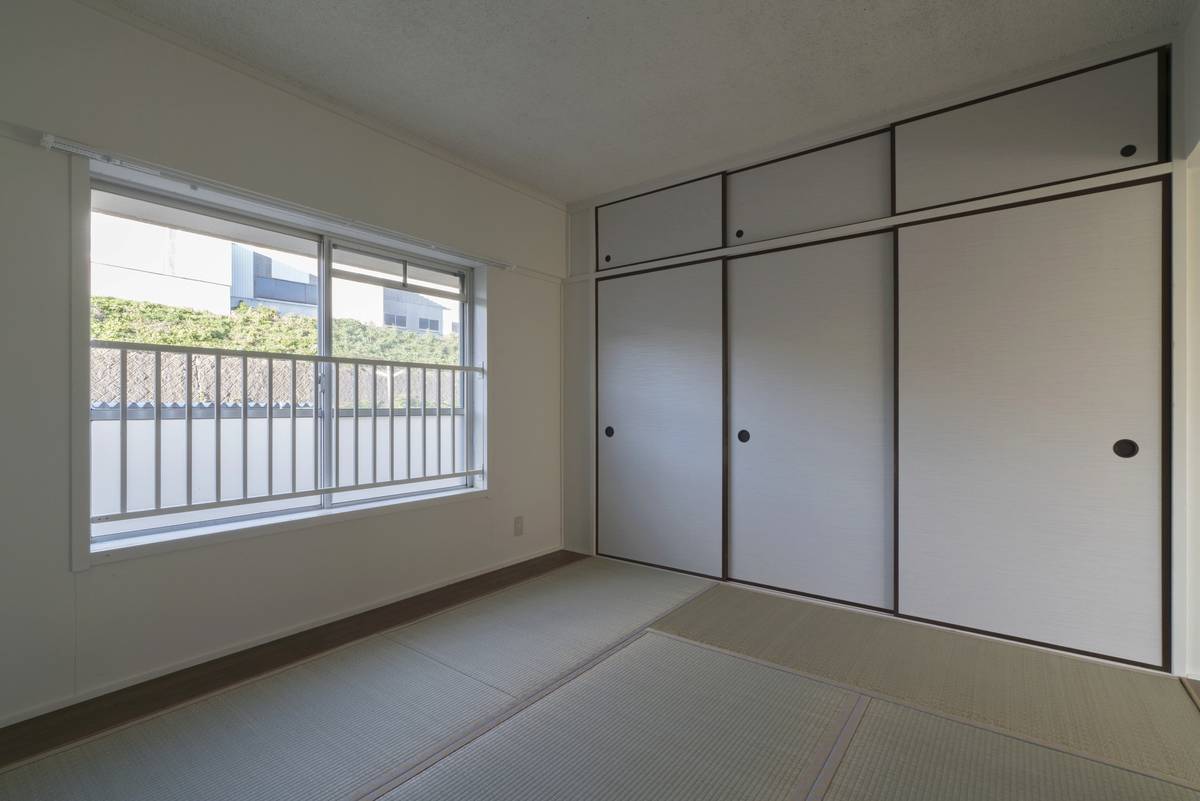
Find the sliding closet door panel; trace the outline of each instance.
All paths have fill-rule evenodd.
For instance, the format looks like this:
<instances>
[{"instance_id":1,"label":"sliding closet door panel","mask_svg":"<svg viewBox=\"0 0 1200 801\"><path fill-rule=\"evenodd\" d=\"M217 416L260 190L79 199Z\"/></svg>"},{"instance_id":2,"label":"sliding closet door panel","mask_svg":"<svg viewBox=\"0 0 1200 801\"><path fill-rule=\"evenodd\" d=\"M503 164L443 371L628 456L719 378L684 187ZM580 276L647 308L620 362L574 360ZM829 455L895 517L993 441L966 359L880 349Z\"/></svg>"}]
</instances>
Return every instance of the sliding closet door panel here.
<instances>
[{"instance_id":1,"label":"sliding closet door panel","mask_svg":"<svg viewBox=\"0 0 1200 801\"><path fill-rule=\"evenodd\" d=\"M728 323L730 422L730 578L888 609L893 606L893 234L887 233L733 260L728 265Z\"/></svg>"},{"instance_id":2,"label":"sliding closet door panel","mask_svg":"<svg viewBox=\"0 0 1200 801\"><path fill-rule=\"evenodd\" d=\"M899 600L904 614L1154 665L1162 663L1162 341L1162 186L1156 182L904 228L899 235Z\"/></svg>"},{"instance_id":3,"label":"sliding closet door panel","mask_svg":"<svg viewBox=\"0 0 1200 801\"><path fill-rule=\"evenodd\" d=\"M598 549L599 553L720 577L723 568L722 449L723 396L722 263L720 261L597 281L598 403Z\"/></svg>"}]
</instances>

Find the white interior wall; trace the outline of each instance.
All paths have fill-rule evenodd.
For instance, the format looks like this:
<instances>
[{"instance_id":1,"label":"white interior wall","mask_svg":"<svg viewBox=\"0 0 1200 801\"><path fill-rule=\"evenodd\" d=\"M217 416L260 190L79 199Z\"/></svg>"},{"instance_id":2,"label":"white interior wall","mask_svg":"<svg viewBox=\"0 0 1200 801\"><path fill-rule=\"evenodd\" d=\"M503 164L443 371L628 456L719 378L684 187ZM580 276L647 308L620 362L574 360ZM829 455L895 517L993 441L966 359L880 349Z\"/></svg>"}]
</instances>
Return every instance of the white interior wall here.
<instances>
[{"instance_id":1,"label":"white interior wall","mask_svg":"<svg viewBox=\"0 0 1200 801\"><path fill-rule=\"evenodd\" d=\"M561 208L426 152L69 0L17 0L6 5L0 33L0 121L44 131L341 216L353 218L522 267L520 272L487 272L489 490L483 494L95 566L79 574L69 571L68 507L69 157L0 136L0 351L7 369L0 416L7 421L4 450L26 454L20 462L0 458L0 676L1 724L561 546L560 430L562 317L560 276L565 273L566 217ZM525 516L523 537L512 537L514 515Z\"/></svg>"},{"instance_id":2,"label":"white interior wall","mask_svg":"<svg viewBox=\"0 0 1200 801\"><path fill-rule=\"evenodd\" d=\"M594 553L595 510L594 505L595 470L595 443L593 426L596 396L595 369L595 284L589 281L564 284L564 361L563 418L564 442L563 468L564 504L564 547L585 553ZM588 209L574 211L569 217L570 265L572 273L591 273L594 259L594 228L592 212Z\"/></svg>"},{"instance_id":3,"label":"white interior wall","mask_svg":"<svg viewBox=\"0 0 1200 801\"><path fill-rule=\"evenodd\" d=\"M1176 79L1179 85L1175 96L1184 98L1183 118L1184 145L1179 154L1186 159L1186 203L1184 212L1187 268L1187 341L1188 345L1187 388L1187 540L1186 557L1188 561L1186 620L1188 651L1186 673L1200 679L1200 509L1197 505L1200 494L1200 366L1200 4L1198 2L1180 37L1182 53L1177 60Z\"/></svg>"},{"instance_id":4,"label":"white interior wall","mask_svg":"<svg viewBox=\"0 0 1200 801\"><path fill-rule=\"evenodd\" d=\"M4 426L4 456L0 458L0 493L5 511L0 526L0 638L0 720L47 703L67 700L74 694L75 579L69 568L68 437L68 267L68 158L0 138L0 294L5 312L0 316L0 355L6 368L5 392L0 393L0 416L9 423ZM25 454L21 460L10 458L12 453Z\"/></svg>"}]
</instances>

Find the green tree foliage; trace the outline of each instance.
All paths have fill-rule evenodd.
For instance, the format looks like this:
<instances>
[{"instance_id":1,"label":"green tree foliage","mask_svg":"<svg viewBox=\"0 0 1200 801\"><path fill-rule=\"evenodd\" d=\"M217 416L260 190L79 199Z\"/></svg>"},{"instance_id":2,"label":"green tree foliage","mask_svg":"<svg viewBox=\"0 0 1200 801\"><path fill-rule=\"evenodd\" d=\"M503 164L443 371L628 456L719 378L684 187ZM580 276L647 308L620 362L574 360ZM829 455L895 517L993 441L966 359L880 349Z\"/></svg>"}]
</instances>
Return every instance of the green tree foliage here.
<instances>
[{"instance_id":1,"label":"green tree foliage","mask_svg":"<svg viewBox=\"0 0 1200 801\"><path fill-rule=\"evenodd\" d=\"M228 315L111 297L93 297L91 301L91 338L98 340L310 355L317 353L317 323L313 317L283 314L271 307L241 304ZM351 319L334 320L334 355L439 364L457 364L460 360L458 335L437 336L422 332L401 330Z\"/></svg>"}]
</instances>

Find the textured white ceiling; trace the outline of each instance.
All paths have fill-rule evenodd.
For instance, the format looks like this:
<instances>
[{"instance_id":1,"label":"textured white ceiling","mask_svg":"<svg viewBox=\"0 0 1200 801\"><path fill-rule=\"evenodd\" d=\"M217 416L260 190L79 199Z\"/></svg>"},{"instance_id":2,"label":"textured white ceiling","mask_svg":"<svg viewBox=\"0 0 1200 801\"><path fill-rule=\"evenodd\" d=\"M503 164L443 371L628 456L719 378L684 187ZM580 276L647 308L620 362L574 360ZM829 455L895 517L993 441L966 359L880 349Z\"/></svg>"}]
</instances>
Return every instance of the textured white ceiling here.
<instances>
[{"instance_id":1,"label":"textured white ceiling","mask_svg":"<svg viewBox=\"0 0 1200 801\"><path fill-rule=\"evenodd\" d=\"M568 203L838 127L1071 54L1176 24L1189 0L605 0L109 0L113 5L231 56Z\"/></svg>"}]
</instances>

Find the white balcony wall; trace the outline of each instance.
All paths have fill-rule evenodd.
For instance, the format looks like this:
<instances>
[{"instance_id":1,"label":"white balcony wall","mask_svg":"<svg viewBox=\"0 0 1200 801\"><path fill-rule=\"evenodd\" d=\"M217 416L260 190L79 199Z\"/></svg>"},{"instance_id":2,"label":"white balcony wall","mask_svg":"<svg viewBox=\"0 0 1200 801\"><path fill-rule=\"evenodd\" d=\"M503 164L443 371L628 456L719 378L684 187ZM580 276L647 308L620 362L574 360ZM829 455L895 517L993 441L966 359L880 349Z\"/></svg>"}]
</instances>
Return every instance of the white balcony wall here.
<instances>
[{"instance_id":1,"label":"white balcony wall","mask_svg":"<svg viewBox=\"0 0 1200 801\"><path fill-rule=\"evenodd\" d=\"M68 158L0 135L0 349L6 372L0 415L5 422L4 457L0 461L0 676L0 725L130 683L560 547L560 287L556 278L565 273L565 214L561 208L474 169L422 150L71 0L15 0L6 4L0 34L0 121L49 132L335 214L379 225L546 274L488 272L480 327L488 342L488 491L483 495L105 564L74 574L69 567L69 343ZM524 536L512 537L514 515L525 516Z\"/></svg>"},{"instance_id":2,"label":"white balcony wall","mask_svg":"<svg viewBox=\"0 0 1200 801\"><path fill-rule=\"evenodd\" d=\"M374 425L367 409L358 420L358 484L366 484L466 471L464 416L461 410L452 420L447 408L439 418L431 408L424 419L415 409L411 421L397 415L394 430L388 417L376 417ZM91 423L91 499L93 515L120 513L120 421L104 419ZM126 422L127 508L130 512L154 509L154 421L136 418ZM160 425L161 509L187 504L187 421L167 418ZM100 535L134 532L154 527L215 520L227 515L309 507L318 502L314 497L259 504L101 523L95 532ZM215 428L212 418L192 420L192 503L209 504L216 499ZM221 420L222 501L243 499L242 420L235 417ZM268 452L267 419L260 417L246 420L246 498L267 497ZM290 419L276 416L270 444L274 494L292 492L292 433ZM306 492L314 487L313 417L297 417L295 435L295 491ZM339 487L353 488L355 467L354 418L345 416L339 420L339 441L336 445ZM398 488L381 488L338 496L338 502L396 494ZM462 478L421 482L421 491L463 486ZM405 484L403 490L419 489Z\"/></svg>"}]
</instances>

